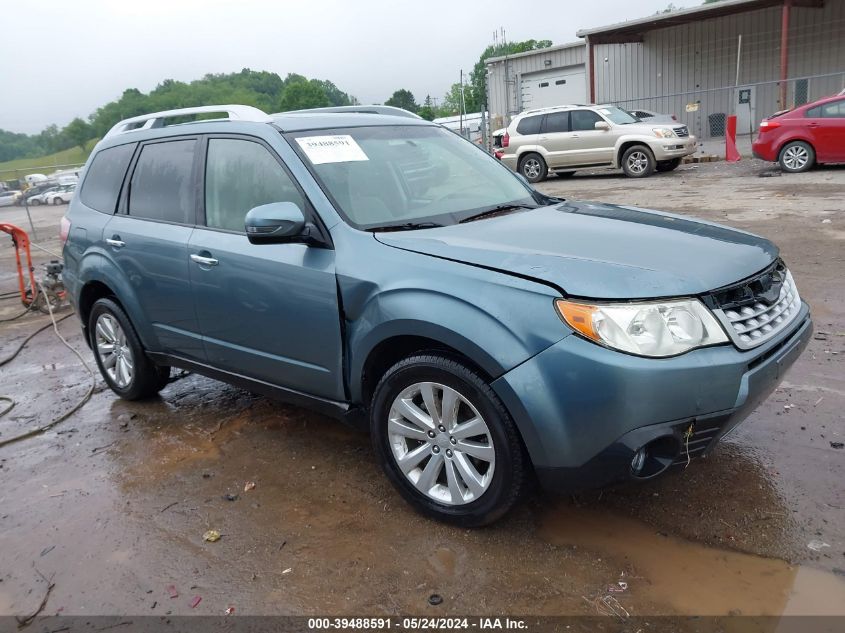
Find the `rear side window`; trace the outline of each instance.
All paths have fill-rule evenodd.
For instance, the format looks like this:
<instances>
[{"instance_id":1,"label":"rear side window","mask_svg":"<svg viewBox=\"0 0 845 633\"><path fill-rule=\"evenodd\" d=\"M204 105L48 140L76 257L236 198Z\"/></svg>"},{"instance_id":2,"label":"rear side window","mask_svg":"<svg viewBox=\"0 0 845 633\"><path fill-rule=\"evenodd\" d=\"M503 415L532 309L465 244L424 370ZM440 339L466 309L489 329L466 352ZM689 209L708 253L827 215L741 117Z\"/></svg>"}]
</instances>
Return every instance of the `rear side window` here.
<instances>
[{"instance_id":1,"label":"rear side window","mask_svg":"<svg viewBox=\"0 0 845 633\"><path fill-rule=\"evenodd\" d=\"M137 144L133 143L104 149L97 153L88 169L80 194L81 201L87 206L100 212L110 214L114 213L125 173Z\"/></svg>"},{"instance_id":2,"label":"rear side window","mask_svg":"<svg viewBox=\"0 0 845 633\"><path fill-rule=\"evenodd\" d=\"M191 139L150 144L143 147L132 176L129 192L128 214L135 217L187 224L194 224L194 202L192 173L196 140Z\"/></svg>"},{"instance_id":3,"label":"rear side window","mask_svg":"<svg viewBox=\"0 0 845 633\"><path fill-rule=\"evenodd\" d=\"M569 131L569 112L554 112L546 115L545 121L543 127L544 133L567 132Z\"/></svg>"},{"instance_id":4,"label":"rear side window","mask_svg":"<svg viewBox=\"0 0 845 633\"><path fill-rule=\"evenodd\" d=\"M841 118L845 117L845 101L836 101L821 106L821 117L828 118Z\"/></svg>"},{"instance_id":5,"label":"rear side window","mask_svg":"<svg viewBox=\"0 0 845 633\"><path fill-rule=\"evenodd\" d=\"M304 211L305 203L302 195L279 163L264 146L255 142L236 139L209 139L206 167L205 194L206 226L243 232L245 214L254 207L275 202L294 202Z\"/></svg>"},{"instance_id":6,"label":"rear side window","mask_svg":"<svg viewBox=\"0 0 845 633\"><path fill-rule=\"evenodd\" d=\"M522 135L539 134L542 115L539 116L532 116L523 118L517 125L517 132Z\"/></svg>"},{"instance_id":7,"label":"rear side window","mask_svg":"<svg viewBox=\"0 0 845 633\"><path fill-rule=\"evenodd\" d=\"M590 110L575 110L570 113L571 119L571 131L580 131L595 130L595 123L603 120L598 114Z\"/></svg>"},{"instance_id":8,"label":"rear side window","mask_svg":"<svg viewBox=\"0 0 845 633\"><path fill-rule=\"evenodd\" d=\"M816 118L821 117L821 106L817 106L807 110L805 113L805 117L810 118ZM777 116L779 115L774 115Z\"/></svg>"}]
</instances>

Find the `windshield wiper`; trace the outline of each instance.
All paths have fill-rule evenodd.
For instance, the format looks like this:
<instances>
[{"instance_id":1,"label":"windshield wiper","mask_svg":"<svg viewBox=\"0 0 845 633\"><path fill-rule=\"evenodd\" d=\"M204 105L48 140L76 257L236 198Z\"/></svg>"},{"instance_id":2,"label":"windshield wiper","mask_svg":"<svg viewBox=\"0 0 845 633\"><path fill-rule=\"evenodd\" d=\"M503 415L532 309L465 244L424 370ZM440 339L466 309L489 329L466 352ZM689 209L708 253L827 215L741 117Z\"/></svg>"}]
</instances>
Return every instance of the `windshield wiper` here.
<instances>
[{"instance_id":1,"label":"windshield wiper","mask_svg":"<svg viewBox=\"0 0 845 633\"><path fill-rule=\"evenodd\" d=\"M402 231L409 230L414 230L441 227L445 225L433 222L410 222L408 223L378 226L366 229L367 231L376 232Z\"/></svg>"},{"instance_id":2,"label":"windshield wiper","mask_svg":"<svg viewBox=\"0 0 845 633\"><path fill-rule=\"evenodd\" d=\"M498 205L462 219L459 223L464 223L481 219L498 215L503 215L513 211L534 209L538 207L528 205L514 204L507 203Z\"/></svg>"}]
</instances>

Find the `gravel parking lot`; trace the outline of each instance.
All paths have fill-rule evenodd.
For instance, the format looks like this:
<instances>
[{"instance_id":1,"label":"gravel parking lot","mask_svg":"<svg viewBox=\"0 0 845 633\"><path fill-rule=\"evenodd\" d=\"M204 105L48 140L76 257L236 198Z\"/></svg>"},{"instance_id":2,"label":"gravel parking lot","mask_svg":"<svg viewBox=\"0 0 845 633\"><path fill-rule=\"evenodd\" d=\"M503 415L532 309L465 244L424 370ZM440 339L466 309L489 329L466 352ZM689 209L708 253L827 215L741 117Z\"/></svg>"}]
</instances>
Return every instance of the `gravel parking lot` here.
<instances>
[{"instance_id":1,"label":"gravel parking lot","mask_svg":"<svg viewBox=\"0 0 845 633\"><path fill-rule=\"evenodd\" d=\"M816 335L779 390L706 459L692 462L687 470L650 483L565 498L536 493L506 519L487 529L459 531L415 515L386 481L372 459L368 438L324 417L191 374L173 381L156 400L136 404L116 399L97 374L95 393L83 409L47 434L0 448L0 615L33 613L53 581L44 614L221 614L230 606L249 614L599 614L609 595L630 614L845 614L845 450L834 448L845 437L845 260L845 166L782 176L765 163L745 160L739 164L714 163L682 166L676 172L633 181L612 172L580 173L570 179L548 179L539 189L560 196L661 209L723 223L776 240L814 314ZM16 399L15 409L0 419L0 440L47 422L74 405L90 386L90 375L50 331L44 331L0 371L0 392ZM5 358L48 317L32 314L0 325L0 358ZM39 244L58 250L58 225L64 206L32 209ZM0 251L0 293L15 289L13 249L5 242ZM59 330L94 367L74 316L59 325ZM3 208L0 220L28 227L23 209ZM22 307L15 300L0 301L0 319L14 316ZM223 535L216 543L202 540L209 528ZM429 604L432 593L443 597L441 605ZM35 250L39 263L51 257Z\"/></svg>"}]
</instances>

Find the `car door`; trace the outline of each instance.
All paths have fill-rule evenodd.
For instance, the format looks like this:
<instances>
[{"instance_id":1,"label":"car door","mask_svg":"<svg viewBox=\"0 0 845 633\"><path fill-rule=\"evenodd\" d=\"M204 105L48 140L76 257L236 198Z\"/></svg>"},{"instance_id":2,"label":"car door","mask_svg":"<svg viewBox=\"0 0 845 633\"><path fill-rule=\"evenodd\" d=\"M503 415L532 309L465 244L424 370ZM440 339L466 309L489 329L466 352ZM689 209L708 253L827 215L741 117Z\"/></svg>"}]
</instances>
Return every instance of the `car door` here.
<instances>
[{"instance_id":1,"label":"car door","mask_svg":"<svg viewBox=\"0 0 845 633\"><path fill-rule=\"evenodd\" d=\"M310 204L274 151L260 140L251 137L213 136L206 139L203 214L189 245L191 277L197 312L209 363L216 368L309 394L332 399L343 399L342 364L343 353L335 271L335 253L332 249L298 243L250 244L244 229L244 216L253 207L274 202L293 201L312 222L318 222Z\"/></svg>"},{"instance_id":2,"label":"car door","mask_svg":"<svg viewBox=\"0 0 845 633\"><path fill-rule=\"evenodd\" d=\"M142 321L145 327L156 339L149 344L152 350L203 361L205 357L191 290L188 262L188 241L194 229L196 214L196 153L198 138L176 138L143 143L134 157L118 211L104 227L103 237L110 256L130 284L139 305L140 314L130 315Z\"/></svg>"},{"instance_id":3,"label":"car door","mask_svg":"<svg viewBox=\"0 0 845 633\"><path fill-rule=\"evenodd\" d=\"M813 118L808 121L818 162L836 162L845 161L845 98L825 104L810 111L820 110L818 118Z\"/></svg>"},{"instance_id":4,"label":"car door","mask_svg":"<svg viewBox=\"0 0 845 633\"><path fill-rule=\"evenodd\" d=\"M577 148L574 152L573 161L583 165L603 165L612 163L616 136L611 123L611 130L600 130L595 128L596 122L606 122L596 111L585 109L570 111L570 127L571 133L577 140Z\"/></svg>"},{"instance_id":5,"label":"car door","mask_svg":"<svg viewBox=\"0 0 845 633\"><path fill-rule=\"evenodd\" d=\"M549 167L553 169L572 164L572 155L576 145L577 138L573 138L569 128L569 111L551 112L545 115L541 128L538 142L547 150L546 160Z\"/></svg>"}]
</instances>

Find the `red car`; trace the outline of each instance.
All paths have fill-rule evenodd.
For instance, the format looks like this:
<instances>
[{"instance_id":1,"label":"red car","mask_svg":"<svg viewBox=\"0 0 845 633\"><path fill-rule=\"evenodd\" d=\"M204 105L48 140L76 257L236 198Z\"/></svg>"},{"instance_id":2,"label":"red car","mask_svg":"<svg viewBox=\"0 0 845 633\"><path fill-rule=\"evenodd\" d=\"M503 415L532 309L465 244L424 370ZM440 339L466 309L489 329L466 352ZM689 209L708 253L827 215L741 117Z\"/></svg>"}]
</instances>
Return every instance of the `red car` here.
<instances>
[{"instance_id":1,"label":"red car","mask_svg":"<svg viewBox=\"0 0 845 633\"><path fill-rule=\"evenodd\" d=\"M772 162L779 162L782 170L793 173L805 171L817 163L845 163L845 96L837 95L800 106L794 109L775 114L761 122L758 136L752 146L753 155L757 158Z\"/></svg>"}]
</instances>

